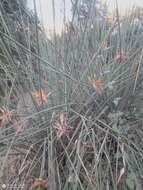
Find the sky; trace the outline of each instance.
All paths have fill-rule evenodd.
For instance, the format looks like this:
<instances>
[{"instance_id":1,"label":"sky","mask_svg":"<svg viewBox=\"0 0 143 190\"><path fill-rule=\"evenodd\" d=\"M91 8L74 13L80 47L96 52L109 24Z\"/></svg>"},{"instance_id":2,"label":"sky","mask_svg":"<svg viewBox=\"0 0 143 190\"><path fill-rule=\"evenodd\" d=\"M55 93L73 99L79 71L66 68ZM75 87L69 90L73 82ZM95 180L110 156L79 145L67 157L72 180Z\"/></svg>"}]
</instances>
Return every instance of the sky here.
<instances>
[{"instance_id":1,"label":"sky","mask_svg":"<svg viewBox=\"0 0 143 190\"><path fill-rule=\"evenodd\" d=\"M36 0L37 12L40 19L44 27L47 31L49 30L53 30L54 25L53 18L53 3L52 5L53 0ZM63 24L64 14L64 0L54 0L55 4L55 27L57 32L60 32L62 28ZM66 20L67 22L70 18L71 14L71 5L70 0L65 0L65 7L66 13L65 13ZM33 8L33 0L28 0L28 5L32 10Z\"/></svg>"},{"instance_id":2,"label":"sky","mask_svg":"<svg viewBox=\"0 0 143 190\"><path fill-rule=\"evenodd\" d=\"M64 12L64 1L65 3L65 8L66 12L65 14L66 20L67 22L70 18L71 14L71 0L35 0L36 2L37 9L38 15L47 33L50 31L52 31L54 26L53 17L53 6L52 2L55 2L55 24L56 32L59 33L60 33L61 30L63 25L63 21L64 17L63 18ZM119 9L121 14L123 14L129 9L135 5L136 6L142 6L143 8L143 0L118 0ZM104 1L108 4L109 10L113 10L115 6L115 0L101 0L99 1ZM28 5L30 9L33 9L33 0L28 0Z\"/></svg>"}]
</instances>

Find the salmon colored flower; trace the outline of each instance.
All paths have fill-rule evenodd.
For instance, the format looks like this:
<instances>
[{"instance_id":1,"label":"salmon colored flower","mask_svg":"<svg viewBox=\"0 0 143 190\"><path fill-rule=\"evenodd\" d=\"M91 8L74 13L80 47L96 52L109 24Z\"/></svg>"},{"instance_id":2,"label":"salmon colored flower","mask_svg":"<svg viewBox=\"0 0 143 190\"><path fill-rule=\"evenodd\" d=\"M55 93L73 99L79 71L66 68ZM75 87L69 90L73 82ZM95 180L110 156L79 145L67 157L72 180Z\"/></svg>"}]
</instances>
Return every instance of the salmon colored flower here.
<instances>
[{"instance_id":1,"label":"salmon colored flower","mask_svg":"<svg viewBox=\"0 0 143 190\"><path fill-rule=\"evenodd\" d=\"M120 61L121 61L126 58L125 54L122 50L121 52L118 51L115 56L115 60Z\"/></svg>"},{"instance_id":2,"label":"salmon colored flower","mask_svg":"<svg viewBox=\"0 0 143 190\"><path fill-rule=\"evenodd\" d=\"M69 134L71 128L69 128L71 127L67 125L64 118L66 113L60 113L58 121L57 120L54 126L55 132L58 139L62 137L60 136L66 135L64 134Z\"/></svg>"},{"instance_id":3,"label":"salmon colored flower","mask_svg":"<svg viewBox=\"0 0 143 190\"><path fill-rule=\"evenodd\" d=\"M0 120L2 123L6 122L11 121L12 113L12 111L9 111L9 109L3 106L0 108Z\"/></svg>"},{"instance_id":4,"label":"salmon colored flower","mask_svg":"<svg viewBox=\"0 0 143 190\"><path fill-rule=\"evenodd\" d=\"M45 91L45 89L44 91L41 87L39 90L33 93L33 94L35 97L38 104L39 105L43 104L43 103L47 102L47 99L51 93L48 93L48 95Z\"/></svg>"},{"instance_id":5,"label":"salmon colored flower","mask_svg":"<svg viewBox=\"0 0 143 190\"><path fill-rule=\"evenodd\" d=\"M95 89L100 90L102 89L102 83L101 79L97 79L95 75L92 77L88 77L89 82L90 82Z\"/></svg>"},{"instance_id":6,"label":"salmon colored flower","mask_svg":"<svg viewBox=\"0 0 143 190\"><path fill-rule=\"evenodd\" d=\"M32 187L40 187L38 186L44 187L48 184L48 180L47 179L35 178L32 180Z\"/></svg>"}]
</instances>

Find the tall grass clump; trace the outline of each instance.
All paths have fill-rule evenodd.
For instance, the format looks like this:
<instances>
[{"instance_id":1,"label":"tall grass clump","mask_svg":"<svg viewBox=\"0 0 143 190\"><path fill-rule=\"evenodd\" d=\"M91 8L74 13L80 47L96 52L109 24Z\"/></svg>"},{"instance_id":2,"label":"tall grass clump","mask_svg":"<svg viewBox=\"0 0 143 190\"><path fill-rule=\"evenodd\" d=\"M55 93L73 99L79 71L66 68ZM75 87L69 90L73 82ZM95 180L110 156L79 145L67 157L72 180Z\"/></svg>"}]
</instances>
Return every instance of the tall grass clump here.
<instances>
[{"instance_id":1,"label":"tall grass clump","mask_svg":"<svg viewBox=\"0 0 143 190\"><path fill-rule=\"evenodd\" d=\"M131 189L142 190L143 180L143 124L142 120L143 116L143 99L142 95L143 91L143 68L142 64L143 58L143 19L142 9L133 8L125 17L119 17L118 6L117 2L114 18L110 17L106 5L99 4L95 1L85 1L83 5L78 1L72 1L72 18L70 23L64 23L64 28L62 34L58 36L55 32L49 41L41 27L37 17L36 3L34 3L34 14L27 9L25 1L0 1L0 4L0 113L0 162L1 166L0 179L0 184L5 184L10 189L16 189L27 190L31 189L70 190L89 190L93 189L97 190L114 189L133 190Z\"/></svg>"}]
</instances>

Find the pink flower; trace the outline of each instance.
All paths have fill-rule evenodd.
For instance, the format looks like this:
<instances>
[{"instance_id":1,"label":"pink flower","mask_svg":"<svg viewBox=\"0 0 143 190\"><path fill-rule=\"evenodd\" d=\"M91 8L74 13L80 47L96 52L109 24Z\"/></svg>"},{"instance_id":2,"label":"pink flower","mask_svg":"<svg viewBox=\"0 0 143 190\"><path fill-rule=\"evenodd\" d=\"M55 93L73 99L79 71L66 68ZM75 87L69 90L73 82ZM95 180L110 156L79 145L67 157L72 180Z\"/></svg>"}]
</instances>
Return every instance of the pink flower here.
<instances>
[{"instance_id":1,"label":"pink flower","mask_svg":"<svg viewBox=\"0 0 143 190\"><path fill-rule=\"evenodd\" d=\"M58 121L56 121L54 127L56 135L58 139L62 137L64 135L70 134L69 133L71 129L70 126L67 125L64 118L66 113L61 113L60 112Z\"/></svg>"},{"instance_id":2,"label":"pink flower","mask_svg":"<svg viewBox=\"0 0 143 190\"><path fill-rule=\"evenodd\" d=\"M9 111L9 109L3 106L0 108L0 120L2 123L11 121L12 113L12 111Z\"/></svg>"},{"instance_id":3,"label":"pink flower","mask_svg":"<svg viewBox=\"0 0 143 190\"><path fill-rule=\"evenodd\" d=\"M45 91L45 89L44 91L41 87L39 90L33 93L33 94L35 97L38 104L39 105L43 104L43 103L47 102L47 99L51 93L48 93L48 95Z\"/></svg>"}]
</instances>

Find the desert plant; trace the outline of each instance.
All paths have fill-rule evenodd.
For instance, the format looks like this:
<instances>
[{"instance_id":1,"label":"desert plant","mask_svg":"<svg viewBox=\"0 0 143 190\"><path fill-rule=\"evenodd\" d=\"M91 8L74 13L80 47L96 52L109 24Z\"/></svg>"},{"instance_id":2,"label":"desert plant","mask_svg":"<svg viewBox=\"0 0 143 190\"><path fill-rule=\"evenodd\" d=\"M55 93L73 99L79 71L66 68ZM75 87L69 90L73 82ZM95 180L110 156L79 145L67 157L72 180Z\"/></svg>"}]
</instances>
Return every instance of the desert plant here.
<instances>
[{"instance_id":1,"label":"desert plant","mask_svg":"<svg viewBox=\"0 0 143 190\"><path fill-rule=\"evenodd\" d=\"M142 102L142 62L143 54L141 37L143 32L141 28L134 25L134 20L136 16L133 13L123 19L119 17L118 8L116 14L116 19L109 23L107 16L103 17L100 23L98 18L92 25L82 24L82 30L78 27L78 23L71 22L67 25L69 30L64 30L61 36L55 35L50 41L42 42L45 37L38 27L38 20L34 16L34 22L32 28L35 26L34 41L26 37L27 41L26 46L17 40L12 32L8 33L1 31L2 52L1 65L3 81L10 80L11 84L10 89L6 89L2 99L3 101L0 110L1 130L0 134L1 176L1 183L9 184L11 188L32 189L60 189L83 190L128 189L141 188L141 183L143 176L142 126L142 119L143 113ZM15 47L23 54L24 51L24 57L20 57L16 63L13 62L14 56L11 52L11 43ZM34 51L27 45L32 43L36 47ZM94 15L90 14L86 22L88 23ZM15 89L15 95L11 94L13 89ZM6 22L3 28L7 27ZM31 67L29 70L27 66Z\"/></svg>"}]
</instances>

